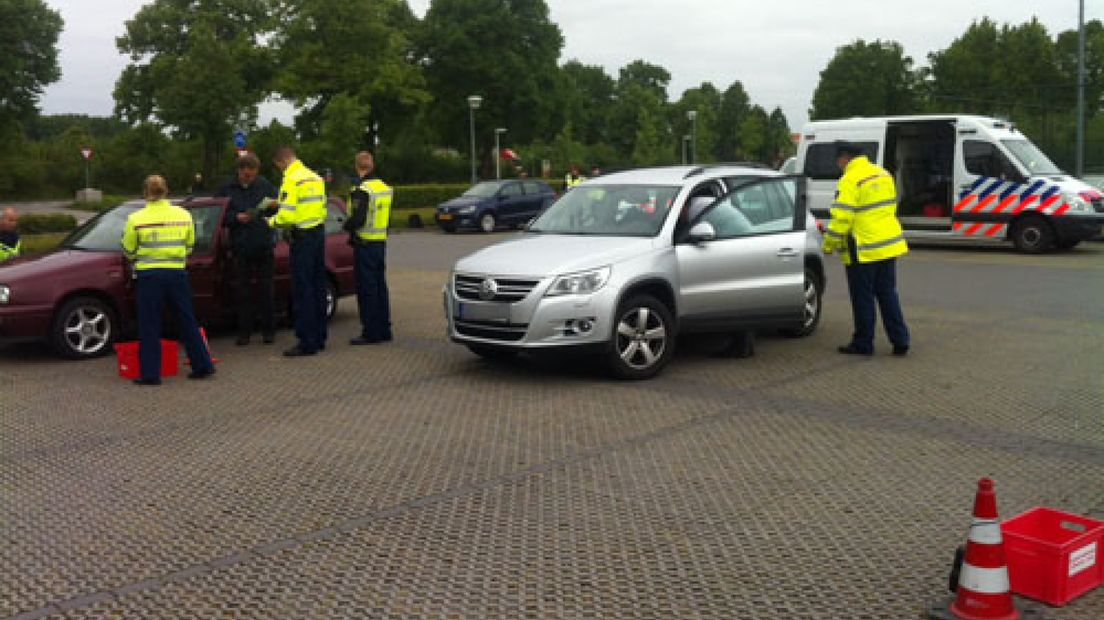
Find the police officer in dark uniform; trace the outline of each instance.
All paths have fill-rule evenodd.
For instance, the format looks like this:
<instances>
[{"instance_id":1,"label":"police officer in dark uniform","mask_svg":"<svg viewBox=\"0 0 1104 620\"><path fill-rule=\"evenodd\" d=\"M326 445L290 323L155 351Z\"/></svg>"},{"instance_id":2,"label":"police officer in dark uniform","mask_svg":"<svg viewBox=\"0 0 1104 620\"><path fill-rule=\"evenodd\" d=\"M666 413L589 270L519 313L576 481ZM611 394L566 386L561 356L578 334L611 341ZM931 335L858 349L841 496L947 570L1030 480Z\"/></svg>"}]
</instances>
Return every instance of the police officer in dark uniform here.
<instances>
[{"instance_id":1,"label":"police officer in dark uniform","mask_svg":"<svg viewBox=\"0 0 1104 620\"><path fill-rule=\"evenodd\" d=\"M248 153L238 158L236 165L236 179L225 184L215 193L215 197L229 197L224 224L229 230L233 255L235 298L237 317L237 344L243 346L249 344L256 317L259 309L264 344L274 343L275 332L273 278L274 260L274 232L257 211L263 200L278 197L277 189L265 178L259 175L260 161L254 154ZM255 276L258 290L254 292L252 282Z\"/></svg>"},{"instance_id":2,"label":"police officer in dark uniform","mask_svg":"<svg viewBox=\"0 0 1104 620\"><path fill-rule=\"evenodd\" d=\"M350 243L354 249L359 317L362 327L360 336L351 339L349 344L356 345L376 344L391 341L393 337L390 318L389 295L385 274L386 243L394 190L376 176L374 160L370 153L363 151L355 156L356 175L353 181L351 197L352 212L343 227L350 233Z\"/></svg>"}]
</instances>

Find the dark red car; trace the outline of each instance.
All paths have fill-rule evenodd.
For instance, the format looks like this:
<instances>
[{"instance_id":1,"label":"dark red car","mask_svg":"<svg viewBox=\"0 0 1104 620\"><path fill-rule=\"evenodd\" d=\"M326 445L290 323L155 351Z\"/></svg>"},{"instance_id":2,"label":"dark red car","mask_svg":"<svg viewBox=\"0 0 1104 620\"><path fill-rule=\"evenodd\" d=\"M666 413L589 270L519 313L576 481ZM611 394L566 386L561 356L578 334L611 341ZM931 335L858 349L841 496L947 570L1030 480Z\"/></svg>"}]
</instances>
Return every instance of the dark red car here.
<instances>
[{"instance_id":1,"label":"dark red car","mask_svg":"<svg viewBox=\"0 0 1104 620\"><path fill-rule=\"evenodd\" d=\"M59 356L77 359L106 354L122 333L132 333L136 325L133 270L122 255L121 240L127 216L144 205L140 201L122 205L91 219L68 236L55 251L40 257L20 259L0 266L0 342L45 340ZM193 215L196 231L196 245L187 262L195 311L201 325L216 326L233 320L232 270L227 230L222 225L227 199L201 198L182 203ZM328 316L334 315L338 297L354 293L353 253L341 226L347 214L340 199L330 198L326 223L326 264L329 275ZM290 308L290 277L288 245L282 240L276 245L274 282L277 310Z\"/></svg>"}]
</instances>

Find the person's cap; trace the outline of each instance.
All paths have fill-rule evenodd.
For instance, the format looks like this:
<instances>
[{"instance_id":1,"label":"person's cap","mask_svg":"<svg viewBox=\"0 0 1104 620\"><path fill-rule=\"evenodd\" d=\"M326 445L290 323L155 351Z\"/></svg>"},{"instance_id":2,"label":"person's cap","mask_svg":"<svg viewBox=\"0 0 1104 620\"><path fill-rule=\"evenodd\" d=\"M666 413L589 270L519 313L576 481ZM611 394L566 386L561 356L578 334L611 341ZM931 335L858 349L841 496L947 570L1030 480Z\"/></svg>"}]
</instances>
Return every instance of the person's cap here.
<instances>
[{"instance_id":1,"label":"person's cap","mask_svg":"<svg viewBox=\"0 0 1104 620\"><path fill-rule=\"evenodd\" d=\"M843 140L835 142L835 151L837 158L841 155L847 155L853 157L865 154L864 150L857 144Z\"/></svg>"}]
</instances>

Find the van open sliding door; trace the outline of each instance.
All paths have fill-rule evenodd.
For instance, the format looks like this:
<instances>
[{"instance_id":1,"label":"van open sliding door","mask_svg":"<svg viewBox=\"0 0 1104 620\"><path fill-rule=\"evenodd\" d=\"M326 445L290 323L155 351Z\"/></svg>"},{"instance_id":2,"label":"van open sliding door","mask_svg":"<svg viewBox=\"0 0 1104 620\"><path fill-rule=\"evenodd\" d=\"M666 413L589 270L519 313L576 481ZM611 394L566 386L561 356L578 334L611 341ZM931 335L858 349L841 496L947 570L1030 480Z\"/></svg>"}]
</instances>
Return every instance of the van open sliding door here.
<instances>
[{"instance_id":1,"label":"van open sliding door","mask_svg":"<svg viewBox=\"0 0 1104 620\"><path fill-rule=\"evenodd\" d=\"M898 195L897 215L905 229L915 231L948 232L952 229L952 214L954 183L955 120L951 119L892 121L888 124L884 156L885 168L894 176Z\"/></svg>"}]
</instances>

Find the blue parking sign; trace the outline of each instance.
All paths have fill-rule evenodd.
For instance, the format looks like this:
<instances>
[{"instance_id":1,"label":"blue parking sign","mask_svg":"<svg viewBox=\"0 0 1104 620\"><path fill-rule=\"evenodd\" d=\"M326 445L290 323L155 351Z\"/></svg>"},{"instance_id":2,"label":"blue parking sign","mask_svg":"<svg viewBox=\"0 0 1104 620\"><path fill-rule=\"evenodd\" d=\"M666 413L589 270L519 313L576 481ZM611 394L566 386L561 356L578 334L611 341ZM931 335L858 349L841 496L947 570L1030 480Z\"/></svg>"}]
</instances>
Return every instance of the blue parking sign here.
<instances>
[{"instance_id":1,"label":"blue parking sign","mask_svg":"<svg viewBox=\"0 0 1104 620\"><path fill-rule=\"evenodd\" d=\"M246 135L243 131L239 130L234 132L234 143L236 147L240 149L244 149L247 143L246 139Z\"/></svg>"}]
</instances>

